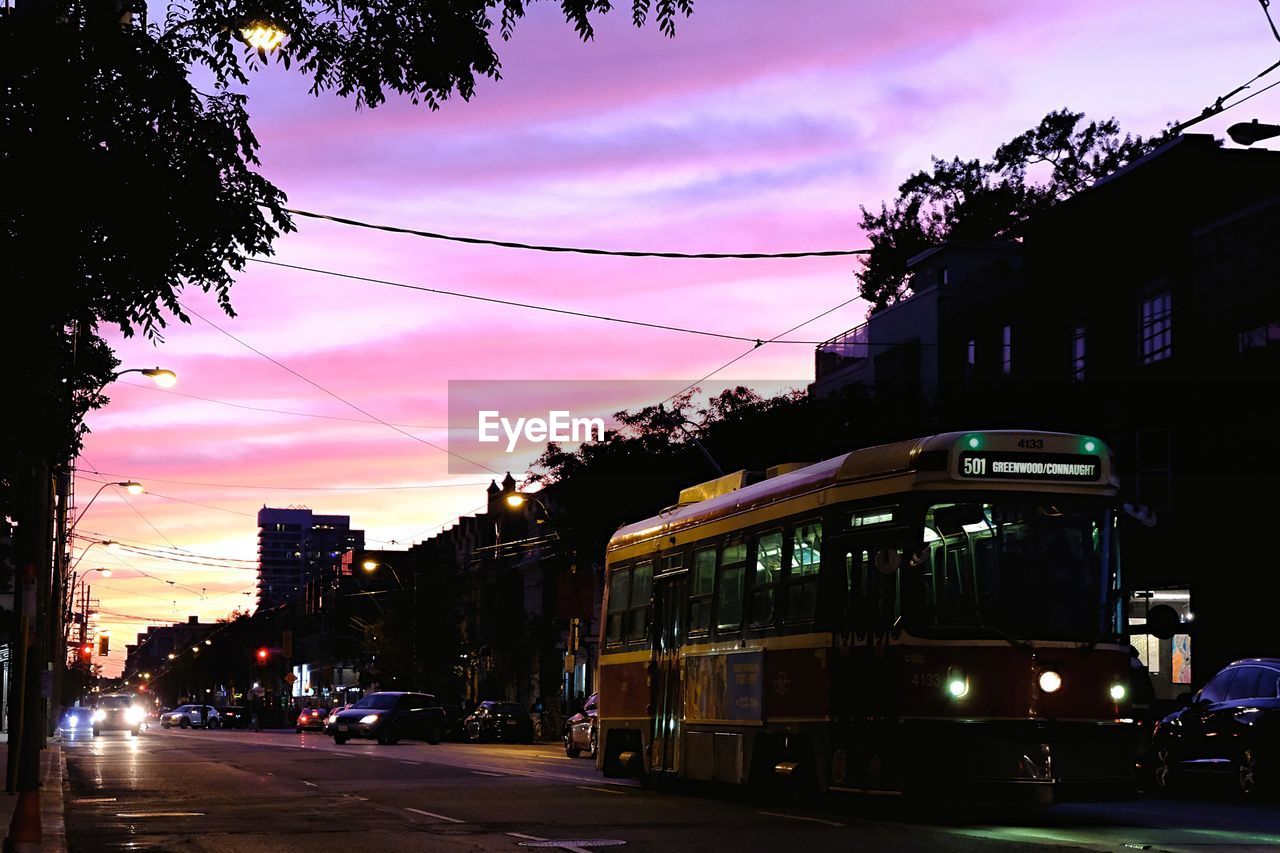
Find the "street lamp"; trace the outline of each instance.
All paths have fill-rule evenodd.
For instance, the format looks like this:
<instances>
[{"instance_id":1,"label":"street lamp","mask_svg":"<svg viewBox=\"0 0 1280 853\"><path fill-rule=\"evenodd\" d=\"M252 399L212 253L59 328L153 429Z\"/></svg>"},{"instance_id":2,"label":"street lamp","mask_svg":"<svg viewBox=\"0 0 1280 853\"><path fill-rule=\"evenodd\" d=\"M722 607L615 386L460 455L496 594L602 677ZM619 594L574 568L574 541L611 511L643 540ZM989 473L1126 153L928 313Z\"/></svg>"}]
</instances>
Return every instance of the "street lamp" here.
<instances>
[{"instance_id":1,"label":"street lamp","mask_svg":"<svg viewBox=\"0 0 1280 853\"><path fill-rule=\"evenodd\" d=\"M1240 145L1249 146L1257 142L1274 137L1280 136L1280 126L1269 124L1261 124L1255 119L1251 121L1233 124L1227 129L1227 133L1233 141Z\"/></svg>"},{"instance_id":2,"label":"street lamp","mask_svg":"<svg viewBox=\"0 0 1280 853\"><path fill-rule=\"evenodd\" d=\"M158 386L166 388L174 386L177 382L177 374L170 370L157 367L153 368L133 368L120 371L113 374L110 381L113 381L123 375L136 372L149 377L153 379Z\"/></svg>"},{"instance_id":3,"label":"street lamp","mask_svg":"<svg viewBox=\"0 0 1280 853\"><path fill-rule=\"evenodd\" d=\"M409 676L414 680L417 676L416 666L417 626L417 618L416 607L410 606L409 613L409 637L408 641L409 661ZM402 595L407 596L408 592L401 579L391 564L386 562L367 557L361 562L361 566L365 573L371 576L381 568L386 568L390 573ZM378 604L379 610L383 612L384 626L386 615L380 604Z\"/></svg>"},{"instance_id":4,"label":"street lamp","mask_svg":"<svg viewBox=\"0 0 1280 853\"><path fill-rule=\"evenodd\" d=\"M131 494L136 495L145 492L145 488L141 483L131 481L105 482L98 488L85 506L77 515L76 519L71 525L66 535L69 540L80 521L100 494L108 487L119 487L124 488Z\"/></svg>"}]
</instances>

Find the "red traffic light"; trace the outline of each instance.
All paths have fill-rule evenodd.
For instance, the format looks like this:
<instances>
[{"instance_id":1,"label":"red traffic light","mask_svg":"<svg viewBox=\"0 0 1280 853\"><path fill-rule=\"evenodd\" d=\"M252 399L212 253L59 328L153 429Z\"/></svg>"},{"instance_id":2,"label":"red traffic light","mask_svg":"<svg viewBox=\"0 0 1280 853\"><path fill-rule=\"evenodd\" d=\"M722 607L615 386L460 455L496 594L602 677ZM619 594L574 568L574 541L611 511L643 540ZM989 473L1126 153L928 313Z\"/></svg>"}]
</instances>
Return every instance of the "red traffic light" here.
<instances>
[{"instance_id":1,"label":"red traffic light","mask_svg":"<svg viewBox=\"0 0 1280 853\"><path fill-rule=\"evenodd\" d=\"M82 654L86 656L91 656L93 651L93 646L90 644L85 644L81 650Z\"/></svg>"},{"instance_id":2,"label":"red traffic light","mask_svg":"<svg viewBox=\"0 0 1280 853\"><path fill-rule=\"evenodd\" d=\"M269 653L266 648L260 648L257 652L257 656L258 660L264 662L267 660Z\"/></svg>"}]
</instances>

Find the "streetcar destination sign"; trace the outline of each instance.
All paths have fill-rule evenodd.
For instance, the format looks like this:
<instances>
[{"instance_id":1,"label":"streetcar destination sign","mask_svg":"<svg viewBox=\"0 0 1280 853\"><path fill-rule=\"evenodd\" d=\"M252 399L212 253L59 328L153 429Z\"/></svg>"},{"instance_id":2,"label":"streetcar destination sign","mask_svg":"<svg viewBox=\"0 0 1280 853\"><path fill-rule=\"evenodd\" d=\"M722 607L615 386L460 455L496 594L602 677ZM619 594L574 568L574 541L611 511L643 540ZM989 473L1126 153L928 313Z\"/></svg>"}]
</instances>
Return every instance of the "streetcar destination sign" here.
<instances>
[{"instance_id":1,"label":"streetcar destination sign","mask_svg":"<svg viewBox=\"0 0 1280 853\"><path fill-rule=\"evenodd\" d=\"M988 451L963 451L959 458L958 475L963 478L982 479L1057 480L1062 481L1097 482L1102 476L1101 459L1095 455Z\"/></svg>"}]
</instances>

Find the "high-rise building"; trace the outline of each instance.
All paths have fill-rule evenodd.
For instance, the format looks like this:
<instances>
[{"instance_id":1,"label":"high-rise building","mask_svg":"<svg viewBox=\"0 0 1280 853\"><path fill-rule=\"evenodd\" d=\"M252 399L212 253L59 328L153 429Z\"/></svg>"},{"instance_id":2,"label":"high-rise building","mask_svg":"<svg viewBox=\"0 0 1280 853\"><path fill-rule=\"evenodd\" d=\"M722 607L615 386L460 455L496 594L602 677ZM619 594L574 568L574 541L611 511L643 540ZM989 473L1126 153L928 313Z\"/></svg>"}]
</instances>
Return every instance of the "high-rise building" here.
<instances>
[{"instance_id":1,"label":"high-rise building","mask_svg":"<svg viewBox=\"0 0 1280 853\"><path fill-rule=\"evenodd\" d=\"M265 506L258 512L259 548L258 608L265 609L302 596L308 580L338 560L346 550L362 551L364 547L364 531L351 529L349 516L317 515L307 508L270 508Z\"/></svg>"}]
</instances>

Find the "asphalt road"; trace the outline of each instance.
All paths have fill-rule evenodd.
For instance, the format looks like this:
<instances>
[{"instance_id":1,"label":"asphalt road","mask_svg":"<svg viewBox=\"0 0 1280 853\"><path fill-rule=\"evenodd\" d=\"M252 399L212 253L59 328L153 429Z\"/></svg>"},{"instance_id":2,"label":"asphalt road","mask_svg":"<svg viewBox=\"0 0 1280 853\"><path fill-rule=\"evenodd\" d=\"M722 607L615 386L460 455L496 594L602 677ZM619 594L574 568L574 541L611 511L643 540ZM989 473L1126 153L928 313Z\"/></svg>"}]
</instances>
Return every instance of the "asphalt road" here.
<instances>
[{"instance_id":1,"label":"asphalt road","mask_svg":"<svg viewBox=\"0 0 1280 853\"><path fill-rule=\"evenodd\" d=\"M358 740L339 747L322 735L307 733L164 730L153 728L138 738L115 734L62 744L66 762L66 824L70 851L343 851L441 851L553 849L643 851L766 851L859 849L876 851L1001 850L1029 848L1192 851L1273 850L1280 848L1280 806L1239 803L1229 797L1060 806L1039 813L1006 808L953 808L887 799L843 799L821 805L750 801L723 793L651 791L630 782L601 779L588 759L568 759L556 745L528 746L402 743L384 747Z\"/></svg>"}]
</instances>

